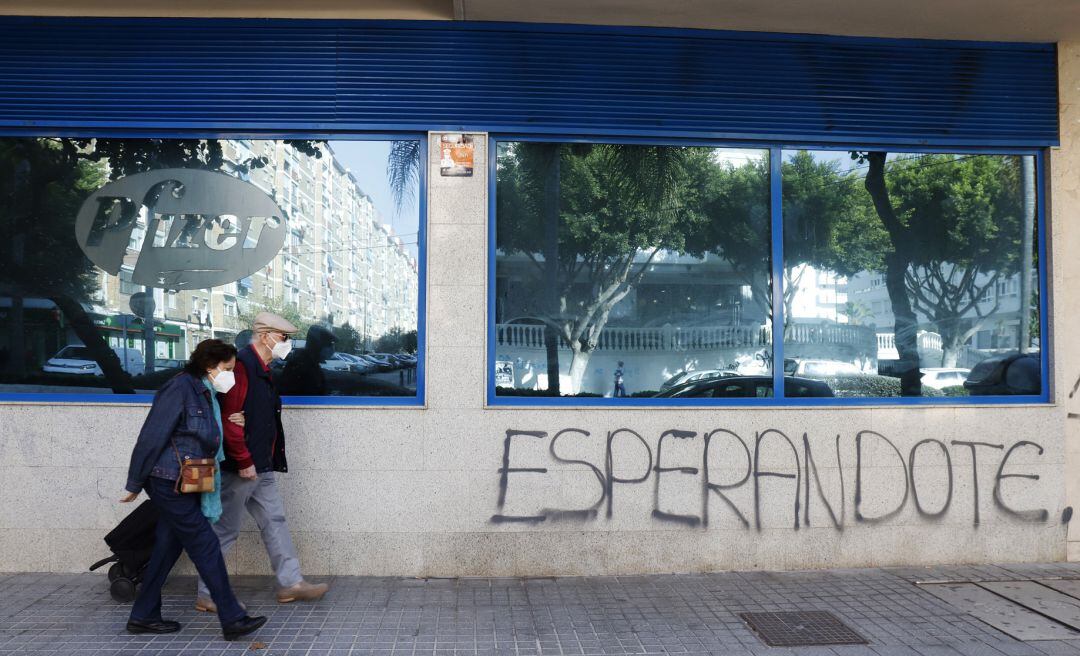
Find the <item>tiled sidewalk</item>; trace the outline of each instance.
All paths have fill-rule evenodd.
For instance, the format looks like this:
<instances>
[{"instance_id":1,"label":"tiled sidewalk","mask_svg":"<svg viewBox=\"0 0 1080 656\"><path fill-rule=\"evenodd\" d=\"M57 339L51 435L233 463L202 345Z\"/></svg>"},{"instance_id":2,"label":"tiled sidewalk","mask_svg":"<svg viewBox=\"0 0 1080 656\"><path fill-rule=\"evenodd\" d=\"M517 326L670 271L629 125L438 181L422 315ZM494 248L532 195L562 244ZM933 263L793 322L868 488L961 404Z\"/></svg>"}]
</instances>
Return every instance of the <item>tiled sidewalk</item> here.
<instances>
[{"instance_id":1,"label":"tiled sidewalk","mask_svg":"<svg viewBox=\"0 0 1080 656\"><path fill-rule=\"evenodd\" d=\"M326 599L316 604L277 605L268 578L237 578L233 583L252 613L269 615L268 625L249 638L232 644L222 641L215 617L193 611L193 580L179 577L166 588L165 617L184 623L182 632L168 636L128 636L123 629L129 607L111 601L103 575L0 574L0 656L12 653L185 656L247 653L254 656L375 654L380 656L460 654L540 656L546 654L733 654L841 656L907 656L1080 654L1080 641L1019 642L932 597L912 583L917 580L1001 580L1060 577L1080 578L1080 565L1048 564L1044 565L730 573L691 575L541 579L453 579L336 578ZM774 648L765 646L738 618L740 611L829 610L869 640L869 646Z\"/></svg>"}]
</instances>

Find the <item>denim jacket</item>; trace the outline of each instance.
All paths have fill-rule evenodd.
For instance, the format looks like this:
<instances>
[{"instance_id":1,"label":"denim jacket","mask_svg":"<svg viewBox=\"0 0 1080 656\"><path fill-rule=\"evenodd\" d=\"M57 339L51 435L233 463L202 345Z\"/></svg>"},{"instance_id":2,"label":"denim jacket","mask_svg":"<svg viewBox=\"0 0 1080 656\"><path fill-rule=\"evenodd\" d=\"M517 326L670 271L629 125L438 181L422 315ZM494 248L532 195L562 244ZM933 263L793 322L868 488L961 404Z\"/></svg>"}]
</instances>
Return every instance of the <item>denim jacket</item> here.
<instances>
[{"instance_id":1,"label":"denim jacket","mask_svg":"<svg viewBox=\"0 0 1080 656\"><path fill-rule=\"evenodd\" d=\"M185 372L174 377L158 390L132 452L126 486L128 492L136 493L142 490L150 476L176 481L180 474L180 459L215 458L221 438L220 429L214 417L209 391L201 380Z\"/></svg>"}]
</instances>

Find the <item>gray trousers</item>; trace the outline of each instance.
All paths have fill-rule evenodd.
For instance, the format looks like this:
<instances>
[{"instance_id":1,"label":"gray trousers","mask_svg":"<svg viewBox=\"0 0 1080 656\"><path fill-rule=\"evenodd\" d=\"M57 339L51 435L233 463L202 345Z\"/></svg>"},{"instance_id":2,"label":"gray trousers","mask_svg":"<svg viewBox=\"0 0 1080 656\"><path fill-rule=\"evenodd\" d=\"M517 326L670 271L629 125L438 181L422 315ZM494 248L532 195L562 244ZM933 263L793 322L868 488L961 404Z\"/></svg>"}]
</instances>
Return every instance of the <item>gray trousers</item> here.
<instances>
[{"instance_id":1,"label":"gray trousers","mask_svg":"<svg viewBox=\"0 0 1080 656\"><path fill-rule=\"evenodd\" d=\"M300 583L302 579L299 561L287 525L283 501L273 472L262 473L254 480L243 479L233 472L221 471L221 499L223 512L220 520L212 525L220 543L222 554L226 555L236 541L240 531L245 510L253 517L261 533L262 540L269 556L279 587L286 588ZM198 596L210 598L207 587L200 577L198 584Z\"/></svg>"}]
</instances>

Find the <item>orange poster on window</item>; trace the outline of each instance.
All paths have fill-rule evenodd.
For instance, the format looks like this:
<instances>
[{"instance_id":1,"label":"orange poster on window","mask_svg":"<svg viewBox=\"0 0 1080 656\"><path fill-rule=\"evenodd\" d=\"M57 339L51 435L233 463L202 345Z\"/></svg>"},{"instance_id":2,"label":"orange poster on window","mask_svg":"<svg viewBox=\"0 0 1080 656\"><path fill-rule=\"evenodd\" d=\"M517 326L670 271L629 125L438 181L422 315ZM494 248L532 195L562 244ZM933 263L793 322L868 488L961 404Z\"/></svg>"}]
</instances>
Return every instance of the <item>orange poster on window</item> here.
<instances>
[{"instance_id":1,"label":"orange poster on window","mask_svg":"<svg viewBox=\"0 0 1080 656\"><path fill-rule=\"evenodd\" d=\"M441 155L440 160L441 176L472 176L474 160L474 146L472 136L463 134L442 134L440 142Z\"/></svg>"}]
</instances>

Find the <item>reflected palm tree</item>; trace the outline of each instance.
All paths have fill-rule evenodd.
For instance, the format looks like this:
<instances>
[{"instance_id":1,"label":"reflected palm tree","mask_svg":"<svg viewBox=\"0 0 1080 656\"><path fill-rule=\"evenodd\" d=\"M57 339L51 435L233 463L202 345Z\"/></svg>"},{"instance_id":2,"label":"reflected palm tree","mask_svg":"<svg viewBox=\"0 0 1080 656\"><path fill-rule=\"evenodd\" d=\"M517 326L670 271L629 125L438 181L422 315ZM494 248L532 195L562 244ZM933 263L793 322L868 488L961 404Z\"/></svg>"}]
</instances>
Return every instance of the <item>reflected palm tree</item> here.
<instances>
[{"instance_id":1,"label":"reflected palm tree","mask_svg":"<svg viewBox=\"0 0 1080 656\"><path fill-rule=\"evenodd\" d=\"M414 200L419 178L421 149L419 140L392 141L387 163L387 175L395 205L395 211L399 211Z\"/></svg>"}]
</instances>

